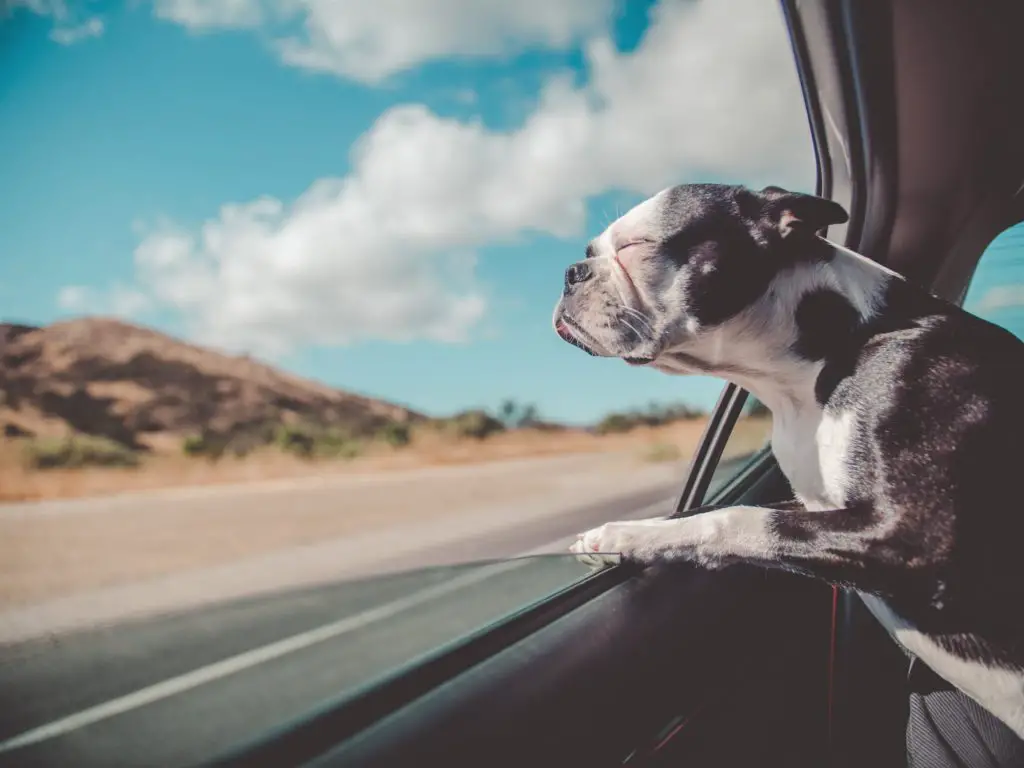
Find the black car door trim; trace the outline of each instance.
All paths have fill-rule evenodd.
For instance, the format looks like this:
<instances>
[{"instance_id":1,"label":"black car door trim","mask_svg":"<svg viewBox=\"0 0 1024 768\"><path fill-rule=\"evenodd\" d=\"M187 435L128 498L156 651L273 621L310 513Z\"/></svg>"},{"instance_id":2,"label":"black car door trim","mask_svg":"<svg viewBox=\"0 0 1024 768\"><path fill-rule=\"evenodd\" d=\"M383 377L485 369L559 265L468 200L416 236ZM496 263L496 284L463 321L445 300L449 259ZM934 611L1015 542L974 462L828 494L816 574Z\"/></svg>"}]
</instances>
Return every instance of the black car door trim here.
<instances>
[{"instance_id":1,"label":"black car door trim","mask_svg":"<svg viewBox=\"0 0 1024 768\"><path fill-rule=\"evenodd\" d=\"M729 382L724 388L706 426L700 442L691 460L683 488L676 505L675 512L679 515L694 509L701 504L709 486L722 453L747 397L747 392Z\"/></svg>"}]
</instances>

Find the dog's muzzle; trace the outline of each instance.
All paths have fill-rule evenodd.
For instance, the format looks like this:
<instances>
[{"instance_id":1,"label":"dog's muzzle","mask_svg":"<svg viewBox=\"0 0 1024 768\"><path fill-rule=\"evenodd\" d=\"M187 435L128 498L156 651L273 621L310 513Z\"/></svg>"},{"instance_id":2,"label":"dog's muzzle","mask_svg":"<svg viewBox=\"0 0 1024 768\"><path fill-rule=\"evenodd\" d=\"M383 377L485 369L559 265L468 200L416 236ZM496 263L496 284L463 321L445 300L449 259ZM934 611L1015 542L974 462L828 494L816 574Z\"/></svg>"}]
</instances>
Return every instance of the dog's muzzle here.
<instances>
[{"instance_id":1,"label":"dog's muzzle","mask_svg":"<svg viewBox=\"0 0 1024 768\"><path fill-rule=\"evenodd\" d=\"M579 338L579 332L574 333L572 328L564 318L559 320L555 324L555 329L560 338L569 343L579 348L592 356L600 356L588 344Z\"/></svg>"}]
</instances>

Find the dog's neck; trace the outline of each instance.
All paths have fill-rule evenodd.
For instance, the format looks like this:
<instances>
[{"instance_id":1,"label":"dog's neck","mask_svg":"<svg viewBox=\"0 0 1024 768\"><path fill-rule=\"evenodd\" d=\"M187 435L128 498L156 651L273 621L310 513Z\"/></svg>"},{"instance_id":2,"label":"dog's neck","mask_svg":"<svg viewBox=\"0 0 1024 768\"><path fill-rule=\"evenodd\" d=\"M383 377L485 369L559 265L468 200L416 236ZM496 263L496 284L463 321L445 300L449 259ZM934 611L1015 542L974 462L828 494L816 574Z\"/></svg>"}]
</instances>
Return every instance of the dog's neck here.
<instances>
[{"instance_id":1,"label":"dog's neck","mask_svg":"<svg viewBox=\"0 0 1024 768\"><path fill-rule=\"evenodd\" d=\"M830 259L801 262L779 273L761 298L734 318L690 341L668 349L655 361L655 367L667 372L711 375L731 381L749 391L778 416L816 406L815 385L824 364L821 357L800 352L802 337L810 331L829 349L842 349L857 329L877 316L884 308L886 291L890 282L901 277L859 255L830 243L834 252ZM833 324L828 316L805 318L798 324L797 311L805 297L825 291L837 293L848 303L855 322L846 326Z\"/></svg>"}]
</instances>

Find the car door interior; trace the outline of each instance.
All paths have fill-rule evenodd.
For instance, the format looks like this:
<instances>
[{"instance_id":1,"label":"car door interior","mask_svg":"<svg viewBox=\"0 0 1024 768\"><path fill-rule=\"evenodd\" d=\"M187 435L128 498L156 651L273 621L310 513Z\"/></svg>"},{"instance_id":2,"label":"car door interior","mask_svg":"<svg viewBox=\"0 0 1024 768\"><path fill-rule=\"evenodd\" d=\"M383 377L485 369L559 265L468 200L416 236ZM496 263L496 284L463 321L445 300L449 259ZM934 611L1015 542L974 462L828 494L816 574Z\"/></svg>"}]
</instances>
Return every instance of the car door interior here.
<instances>
[{"instance_id":1,"label":"car door interior","mask_svg":"<svg viewBox=\"0 0 1024 768\"><path fill-rule=\"evenodd\" d=\"M828 586L787 574L737 566L712 572L682 565L629 573L621 567L609 587L592 599L395 712L312 762L315 766L384 765L659 765L686 758L700 765L822 765L827 750L829 641L832 592ZM788 496L784 478L768 463L736 500L748 502Z\"/></svg>"}]
</instances>

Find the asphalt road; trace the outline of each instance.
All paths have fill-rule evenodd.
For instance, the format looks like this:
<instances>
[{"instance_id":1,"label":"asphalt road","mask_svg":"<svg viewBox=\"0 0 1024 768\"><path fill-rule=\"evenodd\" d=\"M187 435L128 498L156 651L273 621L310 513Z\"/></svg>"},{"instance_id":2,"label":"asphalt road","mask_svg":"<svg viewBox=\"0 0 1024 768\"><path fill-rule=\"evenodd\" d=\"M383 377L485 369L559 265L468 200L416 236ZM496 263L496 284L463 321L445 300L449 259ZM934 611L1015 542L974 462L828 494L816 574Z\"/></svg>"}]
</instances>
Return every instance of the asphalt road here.
<instances>
[{"instance_id":1,"label":"asphalt road","mask_svg":"<svg viewBox=\"0 0 1024 768\"><path fill-rule=\"evenodd\" d=\"M190 766L253 739L393 669L574 582L589 571L565 555L521 555L531 552L562 552L574 533L608 520L664 514L670 510L675 488L663 487L526 522L516 529L465 537L376 564L380 575L216 603L193 609L0 645L0 766ZM492 562L455 566L438 564L470 560Z\"/></svg>"}]
</instances>

